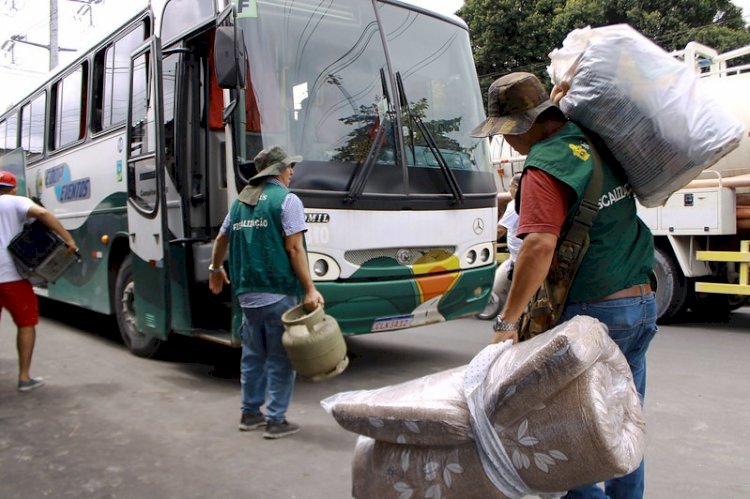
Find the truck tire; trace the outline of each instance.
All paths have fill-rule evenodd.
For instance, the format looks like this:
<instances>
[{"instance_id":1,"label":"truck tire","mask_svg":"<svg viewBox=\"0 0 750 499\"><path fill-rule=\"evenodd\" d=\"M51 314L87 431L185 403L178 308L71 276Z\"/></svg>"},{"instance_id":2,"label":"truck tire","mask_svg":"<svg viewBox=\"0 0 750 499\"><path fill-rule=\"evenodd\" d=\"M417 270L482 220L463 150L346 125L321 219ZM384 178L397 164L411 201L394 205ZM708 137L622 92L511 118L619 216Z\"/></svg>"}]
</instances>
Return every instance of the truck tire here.
<instances>
[{"instance_id":1,"label":"truck tire","mask_svg":"<svg viewBox=\"0 0 750 499\"><path fill-rule=\"evenodd\" d=\"M137 325L134 306L134 283L132 277L131 256L127 255L118 269L115 285L115 301L114 306L118 327L123 340L130 352L138 356L150 358L156 355L163 343L160 339L145 335L138 330Z\"/></svg>"},{"instance_id":2,"label":"truck tire","mask_svg":"<svg viewBox=\"0 0 750 499\"><path fill-rule=\"evenodd\" d=\"M672 255L663 249L656 247L654 257L654 273L656 277L656 288L655 296L657 308L657 320L661 323L673 321L681 316L687 309L689 292L688 281L680 269Z\"/></svg>"}]
</instances>

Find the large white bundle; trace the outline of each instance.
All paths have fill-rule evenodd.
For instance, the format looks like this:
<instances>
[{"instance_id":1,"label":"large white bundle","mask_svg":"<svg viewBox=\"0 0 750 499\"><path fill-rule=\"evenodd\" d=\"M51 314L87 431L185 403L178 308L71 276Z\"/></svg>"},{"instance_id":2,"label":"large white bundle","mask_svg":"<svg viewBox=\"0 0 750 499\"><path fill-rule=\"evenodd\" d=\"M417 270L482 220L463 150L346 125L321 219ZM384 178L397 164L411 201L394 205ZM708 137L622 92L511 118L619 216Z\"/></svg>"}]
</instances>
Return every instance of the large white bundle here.
<instances>
[{"instance_id":1,"label":"large white bundle","mask_svg":"<svg viewBox=\"0 0 750 499\"><path fill-rule=\"evenodd\" d=\"M644 206L651 207L663 204L671 193L679 189L738 146L744 132L743 125L723 109L715 99L702 89L700 81L691 68L679 61L629 26L621 24L611 26L573 30L564 40L563 47L552 52L549 70L554 84L569 83L571 88L560 103L561 110L571 119L600 135L615 157L622 165L635 194Z\"/></svg>"},{"instance_id":2,"label":"large white bundle","mask_svg":"<svg viewBox=\"0 0 750 499\"><path fill-rule=\"evenodd\" d=\"M353 462L353 496L359 499L398 497L447 497L518 498L530 493L552 493L626 474L637 468L643 455L645 432L642 410L625 356L608 336L605 325L590 317L578 316L549 331L512 347L509 342L485 347L470 364L381 389L344 392L325 399L322 404L343 428L365 435L358 441Z\"/></svg>"}]
</instances>

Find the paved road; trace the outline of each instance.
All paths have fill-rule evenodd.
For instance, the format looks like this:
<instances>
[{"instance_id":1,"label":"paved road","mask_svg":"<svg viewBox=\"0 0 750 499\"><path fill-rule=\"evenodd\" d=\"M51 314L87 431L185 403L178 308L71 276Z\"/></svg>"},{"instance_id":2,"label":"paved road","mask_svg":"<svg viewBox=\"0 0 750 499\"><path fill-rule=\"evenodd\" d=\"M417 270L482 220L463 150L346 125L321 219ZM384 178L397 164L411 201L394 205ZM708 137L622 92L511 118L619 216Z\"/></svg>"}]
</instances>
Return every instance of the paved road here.
<instances>
[{"instance_id":1,"label":"paved road","mask_svg":"<svg viewBox=\"0 0 750 499\"><path fill-rule=\"evenodd\" d=\"M338 391L385 386L466 363L487 342L489 323L471 319L395 333L384 333L349 339L348 344L355 356L346 374L322 384L298 383L289 417L304 427L300 434L277 441L264 441L259 432L241 433L236 430L239 414L238 351L185 339L170 358L159 362L131 356L118 340L112 322L95 315L46 303L39 331L33 374L45 376L49 386L28 394L16 393L15 329L7 312L0 323L0 498L186 498L333 499L350 497L350 460L356 436L339 428L319 407L319 400ZM750 498L750 369L750 309L742 309L729 324L691 324L663 327L653 344L649 359L649 384L646 407L649 432L647 455L647 497L656 499L691 498Z\"/></svg>"}]
</instances>

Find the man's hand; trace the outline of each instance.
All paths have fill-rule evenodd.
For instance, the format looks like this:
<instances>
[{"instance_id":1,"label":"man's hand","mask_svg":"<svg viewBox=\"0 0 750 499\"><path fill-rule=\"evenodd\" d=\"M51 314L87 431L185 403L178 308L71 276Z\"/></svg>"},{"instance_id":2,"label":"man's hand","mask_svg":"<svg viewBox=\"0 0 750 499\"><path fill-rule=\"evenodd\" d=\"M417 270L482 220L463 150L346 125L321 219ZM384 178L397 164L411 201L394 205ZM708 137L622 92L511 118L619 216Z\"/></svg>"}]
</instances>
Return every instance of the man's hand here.
<instances>
[{"instance_id":1,"label":"man's hand","mask_svg":"<svg viewBox=\"0 0 750 499\"><path fill-rule=\"evenodd\" d=\"M222 291L224 284L229 284L230 282L222 265L218 270L213 272L209 272L209 288L214 294L218 294Z\"/></svg>"},{"instance_id":2,"label":"man's hand","mask_svg":"<svg viewBox=\"0 0 750 499\"><path fill-rule=\"evenodd\" d=\"M75 241L71 238L70 240L66 241L65 240L66 248L66 255L78 254L79 249Z\"/></svg>"},{"instance_id":3,"label":"man's hand","mask_svg":"<svg viewBox=\"0 0 750 499\"><path fill-rule=\"evenodd\" d=\"M317 289L313 288L310 292L306 293L303 303L305 308L308 312L312 312L314 310L319 306L324 306L324 300L322 296Z\"/></svg>"},{"instance_id":4,"label":"man's hand","mask_svg":"<svg viewBox=\"0 0 750 499\"><path fill-rule=\"evenodd\" d=\"M518 330L514 330L512 331L496 331L492 337L491 344L499 343L509 339L512 340L512 344L518 343L519 337Z\"/></svg>"},{"instance_id":5,"label":"man's hand","mask_svg":"<svg viewBox=\"0 0 750 499\"><path fill-rule=\"evenodd\" d=\"M550 95L550 99L554 105L558 105L563 97L566 95L570 88L569 82L563 81L559 85L555 85L551 91Z\"/></svg>"}]
</instances>

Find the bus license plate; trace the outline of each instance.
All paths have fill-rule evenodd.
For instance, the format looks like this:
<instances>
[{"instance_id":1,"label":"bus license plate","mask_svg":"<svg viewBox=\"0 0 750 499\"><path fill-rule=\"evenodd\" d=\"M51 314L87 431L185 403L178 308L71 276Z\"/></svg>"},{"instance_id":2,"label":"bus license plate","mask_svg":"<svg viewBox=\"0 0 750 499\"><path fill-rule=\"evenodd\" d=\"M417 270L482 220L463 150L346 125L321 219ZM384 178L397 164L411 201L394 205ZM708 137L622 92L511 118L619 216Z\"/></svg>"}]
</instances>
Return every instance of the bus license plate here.
<instances>
[{"instance_id":1,"label":"bus license plate","mask_svg":"<svg viewBox=\"0 0 750 499\"><path fill-rule=\"evenodd\" d=\"M388 317L377 319L373 322L371 332L385 331L406 328L410 326L414 318L414 315L403 315L399 316Z\"/></svg>"}]
</instances>

